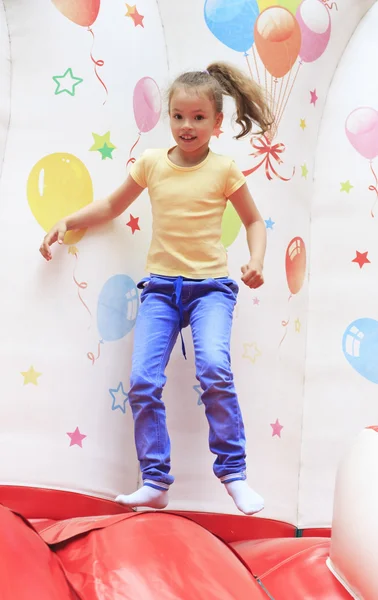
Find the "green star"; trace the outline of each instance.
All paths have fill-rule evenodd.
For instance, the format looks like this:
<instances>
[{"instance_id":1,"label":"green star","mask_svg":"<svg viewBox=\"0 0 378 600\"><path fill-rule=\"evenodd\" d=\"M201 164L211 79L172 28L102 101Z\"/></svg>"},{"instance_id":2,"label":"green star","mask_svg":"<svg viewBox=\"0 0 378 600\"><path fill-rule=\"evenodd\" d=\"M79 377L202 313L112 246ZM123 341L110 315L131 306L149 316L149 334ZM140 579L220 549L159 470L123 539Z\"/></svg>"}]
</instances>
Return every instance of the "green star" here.
<instances>
[{"instance_id":1,"label":"green star","mask_svg":"<svg viewBox=\"0 0 378 600\"><path fill-rule=\"evenodd\" d=\"M110 131L109 131L102 135L101 135L94 133L92 133L93 139L94 139L94 143L90 149L88 150L93 151L101 151L101 150L105 145L109 148L113 149L117 148L111 143L110 138Z\"/></svg>"},{"instance_id":2,"label":"green star","mask_svg":"<svg viewBox=\"0 0 378 600\"><path fill-rule=\"evenodd\" d=\"M301 164L302 176L303 178L307 179L307 176L309 172L307 166L305 162L302 166Z\"/></svg>"},{"instance_id":3,"label":"green star","mask_svg":"<svg viewBox=\"0 0 378 600\"><path fill-rule=\"evenodd\" d=\"M344 182L340 182L341 187L340 192L345 192L349 194L350 190L355 186L351 185L351 184L349 180L348 180Z\"/></svg>"},{"instance_id":4,"label":"green star","mask_svg":"<svg viewBox=\"0 0 378 600\"><path fill-rule=\"evenodd\" d=\"M111 158L112 160L112 155L111 153L113 152L114 148L111 148L105 143L103 147L101 148L99 148L99 153L100 152L102 156L102 160L106 159L107 158Z\"/></svg>"},{"instance_id":5,"label":"green star","mask_svg":"<svg viewBox=\"0 0 378 600\"><path fill-rule=\"evenodd\" d=\"M75 87L83 81L83 79L78 77L74 76L71 68L68 68L65 73L61 76L53 76L52 78L57 85L55 91L55 95L61 94L61 93L65 92L72 96L76 95L75 94Z\"/></svg>"}]
</instances>

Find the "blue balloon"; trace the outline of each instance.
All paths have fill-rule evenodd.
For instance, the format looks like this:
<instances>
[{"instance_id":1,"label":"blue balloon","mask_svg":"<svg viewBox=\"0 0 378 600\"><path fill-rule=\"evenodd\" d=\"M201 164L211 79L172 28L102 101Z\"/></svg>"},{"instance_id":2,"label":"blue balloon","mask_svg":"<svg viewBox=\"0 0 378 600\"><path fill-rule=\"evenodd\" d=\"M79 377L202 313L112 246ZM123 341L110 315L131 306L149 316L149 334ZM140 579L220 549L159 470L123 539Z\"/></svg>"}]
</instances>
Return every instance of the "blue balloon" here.
<instances>
[{"instance_id":1,"label":"blue balloon","mask_svg":"<svg viewBox=\"0 0 378 600\"><path fill-rule=\"evenodd\" d=\"M378 383L378 321L370 318L360 318L351 323L347 328L344 334L342 342L342 346L344 354L350 365L361 375L373 383Z\"/></svg>"},{"instance_id":2,"label":"blue balloon","mask_svg":"<svg viewBox=\"0 0 378 600\"><path fill-rule=\"evenodd\" d=\"M122 274L118 274L111 277L107 280L102 289L98 299L97 320L98 329L103 341L114 341L120 339L130 332L135 324L139 307L139 298L136 285L130 277Z\"/></svg>"},{"instance_id":3,"label":"blue balloon","mask_svg":"<svg viewBox=\"0 0 378 600\"><path fill-rule=\"evenodd\" d=\"M216 38L231 49L241 52L247 52L252 46L254 42L254 25L259 13L257 0L206 0L204 8L204 16L207 25Z\"/></svg>"}]
</instances>

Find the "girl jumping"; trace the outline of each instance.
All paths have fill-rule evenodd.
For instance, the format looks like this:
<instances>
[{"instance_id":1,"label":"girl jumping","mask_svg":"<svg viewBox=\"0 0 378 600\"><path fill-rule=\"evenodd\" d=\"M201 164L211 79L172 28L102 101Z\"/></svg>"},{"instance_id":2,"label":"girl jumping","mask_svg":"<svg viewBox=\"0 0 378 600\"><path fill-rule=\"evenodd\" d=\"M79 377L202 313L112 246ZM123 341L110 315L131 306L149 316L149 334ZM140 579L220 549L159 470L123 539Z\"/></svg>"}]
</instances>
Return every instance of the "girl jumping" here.
<instances>
[{"instance_id":1,"label":"girl jumping","mask_svg":"<svg viewBox=\"0 0 378 600\"><path fill-rule=\"evenodd\" d=\"M230 365L230 340L233 312L238 292L238 284L228 277L227 254L221 242L221 224L227 201L231 201L245 226L249 255L241 269L243 283L252 289L263 285L263 265L266 246L266 228L248 189L245 178L231 158L213 153L209 147L211 136L222 125L223 95L232 96L236 105L236 122L241 128L236 140L251 133L253 125L258 124L261 133L267 131L272 124L269 110L260 88L239 70L225 63L216 62L209 65L206 71L186 72L173 82L168 95L170 124L175 145L169 149L146 150L133 166L124 184L105 200L96 202L61 220L45 236L39 250L47 261L52 259L50 247L55 242L62 243L66 232L102 224L121 215L147 187L150 197L153 217L152 238L147 260L147 271L150 275L137 284L141 291L141 305L135 328L133 357L130 381L129 400L134 420L136 447L144 485L132 494L118 496L115 501L129 507L165 508L168 503L169 488L174 479L170 472L170 441L166 425L166 416L162 393L166 381L165 370L176 340L180 336L184 357L186 352L181 330L190 324L194 344L196 375L202 389L202 399L209 425L209 447L215 456L214 471L239 510L251 516L264 508L264 499L250 488L246 480L245 432Z\"/></svg>"}]
</instances>

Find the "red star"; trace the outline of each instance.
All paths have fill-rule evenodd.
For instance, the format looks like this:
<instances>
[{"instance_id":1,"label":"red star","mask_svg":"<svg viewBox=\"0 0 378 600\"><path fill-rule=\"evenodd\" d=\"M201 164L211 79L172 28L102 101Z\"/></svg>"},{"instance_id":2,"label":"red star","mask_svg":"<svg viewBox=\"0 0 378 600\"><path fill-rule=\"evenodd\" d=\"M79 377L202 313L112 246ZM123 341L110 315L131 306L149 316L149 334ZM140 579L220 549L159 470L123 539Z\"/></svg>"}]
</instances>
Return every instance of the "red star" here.
<instances>
[{"instance_id":1,"label":"red star","mask_svg":"<svg viewBox=\"0 0 378 600\"><path fill-rule=\"evenodd\" d=\"M284 427L280 424L278 419L276 419L276 422L271 424L270 424L272 428L272 437L276 436L276 435L281 438L281 432L283 428Z\"/></svg>"},{"instance_id":2,"label":"red star","mask_svg":"<svg viewBox=\"0 0 378 600\"><path fill-rule=\"evenodd\" d=\"M220 129L222 128L219 127L215 128L212 135L218 138L219 140L220 134L221 136L224 132Z\"/></svg>"},{"instance_id":3,"label":"red star","mask_svg":"<svg viewBox=\"0 0 378 600\"><path fill-rule=\"evenodd\" d=\"M83 434L81 434L78 427L76 427L75 431L70 433L71 432L67 432L67 435L71 438L70 447L76 445L78 445L81 449L82 447L82 442L87 436Z\"/></svg>"},{"instance_id":4,"label":"red star","mask_svg":"<svg viewBox=\"0 0 378 600\"><path fill-rule=\"evenodd\" d=\"M139 217L133 217L130 213L130 221L127 223L127 227L128 225L131 229L133 235L134 234L136 230L140 230L139 223Z\"/></svg>"},{"instance_id":5,"label":"red star","mask_svg":"<svg viewBox=\"0 0 378 600\"><path fill-rule=\"evenodd\" d=\"M126 15L128 17L132 18L134 22L135 27L139 25L144 28L143 22L144 16L138 13L138 11L135 4L133 7L127 4L126 5L128 11Z\"/></svg>"},{"instance_id":6,"label":"red star","mask_svg":"<svg viewBox=\"0 0 378 600\"><path fill-rule=\"evenodd\" d=\"M311 99L310 104L314 104L314 107L316 104L317 99L318 101L318 97L316 93L316 89L312 90L314 91L310 91Z\"/></svg>"},{"instance_id":7,"label":"red star","mask_svg":"<svg viewBox=\"0 0 378 600\"><path fill-rule=\"evenodd\" d=\"M371 262L367 257L368 252L361 253L357 251L356 252L356 257L351 261L359 264L360 268L361 268L366 264Z\"/></svg>"}]
</instances>

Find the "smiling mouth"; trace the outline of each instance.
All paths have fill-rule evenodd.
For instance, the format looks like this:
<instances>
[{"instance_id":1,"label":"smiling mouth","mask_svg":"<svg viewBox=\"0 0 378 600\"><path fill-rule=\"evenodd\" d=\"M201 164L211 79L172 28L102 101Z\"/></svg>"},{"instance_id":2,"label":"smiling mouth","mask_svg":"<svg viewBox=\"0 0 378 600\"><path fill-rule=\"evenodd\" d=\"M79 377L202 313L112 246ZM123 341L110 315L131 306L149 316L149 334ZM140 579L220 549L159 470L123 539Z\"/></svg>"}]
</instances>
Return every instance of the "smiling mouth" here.
<instances>
[{"instance_id":1,"label":"smiling mouth","mask_svg":"<svg viewBox=\"0 0 378 600\"><path fill-rule=\"evenodd\" d=\"M190 136L186 135L184 136L180 136L180 139L184 141L185 142L190 142L196 139L196 136Z\"/></svg>"}]
</instances>

